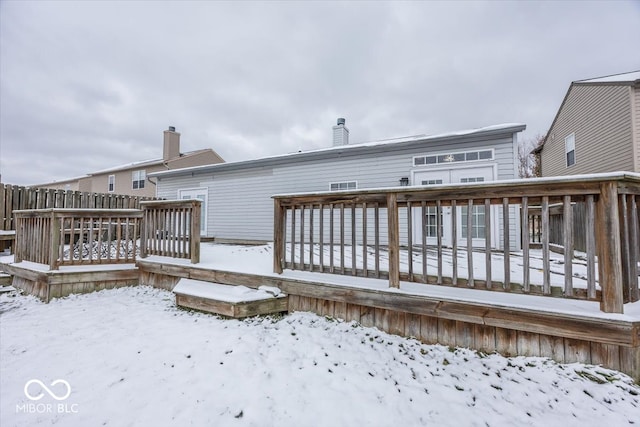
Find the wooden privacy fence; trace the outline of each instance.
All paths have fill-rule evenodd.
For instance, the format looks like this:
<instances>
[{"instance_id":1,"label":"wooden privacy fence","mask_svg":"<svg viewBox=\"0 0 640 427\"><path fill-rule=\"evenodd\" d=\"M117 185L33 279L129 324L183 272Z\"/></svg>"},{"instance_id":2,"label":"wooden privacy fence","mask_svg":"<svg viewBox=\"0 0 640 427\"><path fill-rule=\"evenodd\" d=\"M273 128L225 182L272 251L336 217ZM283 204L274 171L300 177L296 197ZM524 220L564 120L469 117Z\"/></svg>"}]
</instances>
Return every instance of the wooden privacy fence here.
<instances>
[{"instance_id":1,"label":"wooden privacy fence","mask_svg":"<svg viewBox=\"0 0 640 427\"><path fill-rule=\"evenodd\" d=\"M137 252L136 242L139 234L142 211L134 209L41 209L39 210L22 210L14 211L16 222L16 239L15 262L29 261L48 265L51 270L57 270L61 266L92 264L106 264L135 263Z\"/></svg>"},{"instance_id":2,"label":"wooden privacy fence","mask_svg":"<svg viewBox=\"0 0 640 427\"><path fill-rule=\"evenodd\" d=\"M156 255L190 259L192 263L198 263L200 259L200 234L201 212L201 202L195 199L180 201L149 201L141 202L145 227L141 245L141 256Z\"/></svg>"},{"instance_id":3,"label":"wooden privacy fence","mask_svg":"<svg viewBox=\"0 0 640 427\"><path fill-rule=\"evenodd\" d=\"M29 187L9 185L0 183L0 230L15 230L15 225L13 211L21 210L59 208L80 209L140 209L139 202L145 200L154 200L152 198L106 193L97 193Z\"/></svg>"},{"instance_id":4,"label":"wooden privacy fence","mask_svg":"<svg viewBox=\"0 0 640 427\"><path fill-rule=\"evenodd\" d=\"M312 194L274 196L274 271L279 274L285 269L303 270L388 279L390 287L398 288L401 280L414 282L533 294L598 300L602 311L622 314L624 303L639 300L638 277L639 240L638 205L640 194L640 175L618 173L584 178L536 179L502 182L428 186ZM564 254L553 259L550 249L550 209L552 205L561 205ZM539 205L541 250L534 250L529 247L531 236L529 218ZM577 258L574 249L575 233L584 235L587 250ZM574 204L584 204L585 217L580 225L573 218Z\"/></svg>"},{"instance_id":5,"label":"wooden privacy fence","mask_svg":"<svg viewBox=\"0 0 640 427\"><path fill-rule=\"evenodd\" d=\"M194 263L199 262L200 226L200 202L195 200L172 201L143 202L142 209L59 209L14 210L16 221L16 237L15 262L28 261L48 265L50 270L57 270L61 266L75 266L79 265L135 263L138 256L157 255L189 259Z\"/></svg>"}]
</instances>

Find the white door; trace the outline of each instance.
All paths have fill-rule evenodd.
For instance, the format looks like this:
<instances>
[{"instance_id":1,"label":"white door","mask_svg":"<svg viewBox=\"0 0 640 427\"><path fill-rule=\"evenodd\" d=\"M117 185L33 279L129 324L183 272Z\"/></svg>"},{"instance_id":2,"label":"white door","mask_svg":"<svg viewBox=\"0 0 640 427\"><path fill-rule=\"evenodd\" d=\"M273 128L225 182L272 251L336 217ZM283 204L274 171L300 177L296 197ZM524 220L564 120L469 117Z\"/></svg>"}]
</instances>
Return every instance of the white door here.
<instances>
[{"instance_id":1,"label":"white door","mask_svg":"<svg viewBox=\"0 0 640 427\"><path fill-rule=\"evenodd\" d=\"M200 226L201 236L207 236L207 225L206 220L208 192L208 188L198 188L196 189L191 189L179 190L179 199L184 200L196 199L201 201L201 217Z\"/></svg>"},{"instance_id":2,"label":"white door","mask_svg":"<svg viewBox=\"0 0 640 427\"><path fill-rule=\"evenodd\" d=\"M491 181L494 179L494 168L490 166L471 168L447 169L432 171L419 171L414 173L414 185L452 184ZM485 206L473 206L471 234L473 245L484 247L486 235L485 224ZM456 224L458 245L466 245L468 232L467 221L468 207L460 207L456 207ZM452 215L451 208L444 207L441 212L440 222L442 229L442 245L447 246L452 246ZM427 208L426 217L426 229L427 243L432 245L437 243L437 216L435 207ZM414 241L417 243L421 241L421 234L422 220L420 214L420 209L414 209L413 215L414 221ZM492 225L491 242L494 247L497 242L497 227ZM491 213L493 225L497 218L497 210L493 206Z\"/></svg>"}]
</instances>

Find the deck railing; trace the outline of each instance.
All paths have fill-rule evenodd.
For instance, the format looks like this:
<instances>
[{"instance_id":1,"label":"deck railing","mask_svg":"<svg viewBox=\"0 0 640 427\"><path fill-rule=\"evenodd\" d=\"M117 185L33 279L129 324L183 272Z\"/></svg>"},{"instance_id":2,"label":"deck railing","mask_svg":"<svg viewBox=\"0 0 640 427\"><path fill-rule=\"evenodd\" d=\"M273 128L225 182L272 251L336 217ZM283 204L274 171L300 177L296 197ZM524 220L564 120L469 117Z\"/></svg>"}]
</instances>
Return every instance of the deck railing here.
<instances>
[{"instance_id":1,"label":"deck railing","mask_svg":"<svg viewBox=\"0 0 640 427\"><path fill-rule=\"evenodd\" d=\"M16 239L15 262L29 261L48 265L51 270L57 270L61 266L93 264L108 264L135 263L137 252L136 242L139 234L142 211L134 209L37 209L14 211L16 222Z\"/></svg>"},{"instance_id":2,"label":"deck railing","mask_svg":"<svg viewBox=\"0 0 640 427\"><path fill-rule=\"evenodd\" d=\"M279 274L285 269L312 271L388 279L390 287L398 288L401 280L414 282L533 294L598 300L602 311L622 314L625 303L639 301L638 279L639 235L638 208L640 193L640 175L620 173L557 179L537 179L454 185L441 185L340 192L274 196L274 271ZM550 206L562 209L563 255L557 255L550 250ZM575 252L574 245L577 233L584 233L585 252ZM579 204L585 212L583 223L577 224L572 211ZM541 226L532 233L531 216L536 216ZM539 238L541 249L533 249L529 244L535 237Z\"/></svg>"},{"instance_id":3,"label":"deck railing","mask_svg":"<svg viewBox=\"0 0 640 427\"><path fill-rule=\"evenodd\" d=\"M168 201L146 201L140 203L143 213L145 227L141 241L141 256L155 255L190 259L192 263L198 263L200 259L200 244L201 204L200 200L190 199L192 200Z\"/></svg>"}]
</instances>

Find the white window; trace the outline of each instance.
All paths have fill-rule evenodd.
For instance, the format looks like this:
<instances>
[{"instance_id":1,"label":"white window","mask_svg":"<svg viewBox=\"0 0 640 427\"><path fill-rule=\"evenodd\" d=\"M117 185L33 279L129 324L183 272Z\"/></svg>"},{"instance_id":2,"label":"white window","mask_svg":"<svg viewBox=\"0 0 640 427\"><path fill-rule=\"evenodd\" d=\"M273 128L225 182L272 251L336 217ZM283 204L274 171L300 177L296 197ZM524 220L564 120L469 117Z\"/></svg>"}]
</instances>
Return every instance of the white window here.
<instances>
[{"instance_id":1,"label":"white window","mask_svg":"<svg viewBox=\"0 0 640 427\"><path fill-rule=\"evenodd\" d=\"M108 178L108 192L114 192L115 190L115 175L109 175Z\"/></svg>"},{"instance_id":2,"label":"white window","mask_svg":"<svg viewBox=\"0 0 640 427\"><path fill-rule=\"evenodd\" d=\"M418 166L442 164L465 162L480 161L493 160L494 153L493 150L481 150L475 151L453 153L436 155L420 156L414 157L414 166Z\"/></svg>"},{"instance_id":3,"label":"white window","mask_svg":"<svg viewBox=\"0 0 640 427\"><path fill-rule=\"evenodd\" d=\"M353 190L357 189L357 182L355 181L350 181L348 182L343 182L331 183L330 186L330 190L332 191L345 190Z\"/></svg>"},{"instance_id":4,"label":"white window","mask_svg":"<svg viewBox=\"0 0 640 427\"><path fill-rule=\"evenodd\" d=\"M486 237L485 226L485 206L474 206L472 212L472 224L471 237L474 238L483 239ZM462 217L461 228L462 238L467 238L468 230L467 223L468 207L461 207L461 219ZM459 179L461 183L484 182L484 177L468 177Z\"/></svg>"},{"instance_id":5,"label":"white window","mask_svg":"<svg viewBox=\"0 0 640 427\"><path fill-rule=\"evenodd\" d=\"M576 164L575 149L575 133L573 133L568 136L565 139L566 166L568 167L572 166Z\"/></svg>"},{"instance_id":6,"label":"white window","mask_svg":"<svg viewBox=\"0 0 640 427\"><path fill-rule=\"evenodd\" d=\"M135 189L143 189L145 186L146 174L145 170L138 170L140 171L136 171L132 172L132 188Z\"/></svg>"}]
</instances>

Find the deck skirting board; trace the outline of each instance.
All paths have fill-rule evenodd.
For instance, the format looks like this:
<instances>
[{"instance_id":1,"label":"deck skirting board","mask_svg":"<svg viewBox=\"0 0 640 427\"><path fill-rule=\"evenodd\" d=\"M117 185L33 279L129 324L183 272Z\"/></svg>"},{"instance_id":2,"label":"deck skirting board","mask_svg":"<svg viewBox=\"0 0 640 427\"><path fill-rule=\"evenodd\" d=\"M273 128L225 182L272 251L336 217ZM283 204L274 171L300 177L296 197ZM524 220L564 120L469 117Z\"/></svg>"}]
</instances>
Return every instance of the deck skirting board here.
<instances>
[{"instance_id":1,"label":"deck skirting board","mask_svg":"<svg viewBox=\"0 0 640 427\"><path fill-rule=\"evenodd\" d=\"M182 277L233 285L241 285L256 288L262 285L278 287L289 296L288 311L306 311L347 321L355 321L366 327L375 327L389 333L415 338L425 343L465 347L488 353L496 352L506 356L536 356L547 357L562 363L581 362L595 364L621 371L640 381L640 322L605 319L586 315L579 316L512 307L504 307L457 301L449 301L432 297L394 293L382 290L356 288L271 275L263 276L253 274L208 270L194 266L163 266L158 264L138 261L138 266L143 274L156 275L155 281L169 283Z\"/></svg>"}]
</instances>

